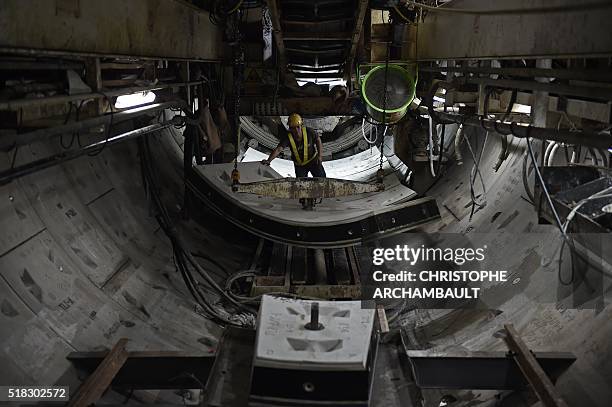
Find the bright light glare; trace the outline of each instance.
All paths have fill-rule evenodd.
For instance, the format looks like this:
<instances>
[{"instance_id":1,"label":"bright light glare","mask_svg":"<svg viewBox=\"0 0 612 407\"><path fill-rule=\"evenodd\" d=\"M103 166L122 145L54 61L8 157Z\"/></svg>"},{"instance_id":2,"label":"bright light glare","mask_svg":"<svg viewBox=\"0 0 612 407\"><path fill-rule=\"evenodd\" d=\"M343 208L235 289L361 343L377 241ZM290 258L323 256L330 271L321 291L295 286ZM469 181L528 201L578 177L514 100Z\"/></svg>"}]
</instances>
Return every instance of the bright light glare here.
<instances>
[{"instance_id":1,"label":"bright light glare","mask_svg":"<svg viewBox=\"0 0 612 407\"><path fill-rule=\"evenodd\" d=\"M343 79L340 78L322 81L321 80L317 80L317 78L309 78L303 77L305 78L301 78L297 79L297 82L300 87L303 86L308 83L313 83L321 85L328 85L330 89L335 86L337 85L346 86L347 81Z\"/></svg>"},{"instance_id":2,"label":"bright light glare","mask_svg":"<svg viewBox=\"0 0 612 407\"><path fill-rule=\"evenodd\" d=\"M519 113L530 114L531 112L531 107L532 106L515 103L513 109L512 107L512 112Z\"/></svg>"},{"instance_id":3,"label":"bright light glare","mask_svg":"<svg viewBox=\"0 0 612 407\"><path fill-rule=\"evenodd\" d=\"M137 93L118 96L115 105L115 109L123 109L135 106L151 103L156 100L156 94L152 92L141 92Z\"/></svg>"}]
</instances>

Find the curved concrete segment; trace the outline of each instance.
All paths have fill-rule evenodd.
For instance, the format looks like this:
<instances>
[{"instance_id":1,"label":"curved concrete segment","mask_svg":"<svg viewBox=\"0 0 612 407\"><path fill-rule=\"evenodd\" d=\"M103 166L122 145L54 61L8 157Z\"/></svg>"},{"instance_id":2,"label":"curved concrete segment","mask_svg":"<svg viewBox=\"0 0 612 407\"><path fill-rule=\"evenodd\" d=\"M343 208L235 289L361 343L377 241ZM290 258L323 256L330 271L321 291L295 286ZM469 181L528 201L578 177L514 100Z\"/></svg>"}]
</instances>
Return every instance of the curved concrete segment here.
<instances>
[{"instance_id":1,"label":"curved concrete segment","mask_svg":"<svg viewBox=\"0 0 612 407\"><path fill-rule=\"evenodd\" d=\"M267 197L251 194L240 194L232 190L231 172L234 168L233 164L218 164L194 167L188 178L187 186L196 197L235 224L259 236L279 242L306 247L341 247L355 244L387 235L403 232L432 221L440 217L434 198L425 198L409 201L416 193L398 182L394 174L384 177L385 191L322 200L313 211L304 210L299 200ZM240 163L241 182L248 183L281 179L280 175L272 169L259 163Z\"/></svg>"},{"instance_id":2,"label":"curved concrete segment","mask_svg":"<svg viewBox=\"0 0 612 407\"><path fill-rule=\"evenodd\" d=\"M129 350L159 350L214 351L221 330L199 314L172 263L172 249L150 213L139 171L139 160L132 142L108 148L97 157L83 157L0 187L0 377L6 383L28 385L79 384L66 357L70 351L95 351L110 347L121 337L130 337ZM557 284L560 232L552 225L539 225L536 210L520 196L525 195L521 171L525 150L524 142L512 138L509 158L494 172L501 142L490 137L480 166L486 186L487 205L471 215L470 183L471 161L467 159L462 167L451 163L445 176L428 192L438 199L442 218L420 230L431 234L432 240L440 233L457 233L473 240L480 233L501 233L496 255L515 271L510 280L498 289L494 309L434 310L408 306L396 323L406 332L411 348L443 352L508 351L496 334L507 323L513 323L524 341L535 352L572 351L578 359L558 381L557 390L570 406L609 407L612 401L612 360L611 356L612 316L610 281L606 276L603 300L582 308L572 305L572 288ZM222 278L249 264L257 242L246 240L248 234L201 206L196 208L206 221L181 223L179 227L201 262ZM153 152L165 199L177 220L182 198L182 138L172 127L153 137ZM497 392L477 391L454 395L464 405L491 405L498 401ZM16 166L56 151L37 144L18 150ZM409 242L410 233L381 241L382 247ZM12 156L0 155L0 171L11 167ZM504 405L529 406L517 394ZM427 398L438 401L448 392L430 390ZM569 256L564 255L562 277L568 279ZM482 146L485 134L472 134L472 142ZM232 217L229 207L219 207L220 212ZM126 398L120 395L114 401L119 404ZM148 400L157 399L158 393L151 393Z\"/></svg>"}]
</instances>

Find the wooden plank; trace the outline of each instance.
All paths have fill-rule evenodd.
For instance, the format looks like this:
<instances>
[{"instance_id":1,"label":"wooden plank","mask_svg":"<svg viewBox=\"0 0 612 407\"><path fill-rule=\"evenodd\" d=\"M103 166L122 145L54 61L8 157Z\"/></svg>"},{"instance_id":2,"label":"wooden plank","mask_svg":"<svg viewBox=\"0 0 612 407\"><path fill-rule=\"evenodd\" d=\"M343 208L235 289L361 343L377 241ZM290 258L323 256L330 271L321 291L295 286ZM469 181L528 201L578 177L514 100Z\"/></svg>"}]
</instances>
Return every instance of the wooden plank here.
<instances>
[{"instance_id":1,"label":"wooden plank","mask_svg":"<svg viewBox=\"0 0 612 407\"><path fill-rule=\"evenodd\" d=\"M72 407L85 407L97 402L109 386L115 376L124 364L128 357L128 353L126 347L128 340L127 338L121 338L96 369L80 387L76 394L67 406Z\"/></svg>"},{"instance_id":2,"label":"wooden plank","mask_svg":"<svg viewBox=\"0 0 612 407\"><path fill-rule=\"evenodd\" d=\"M554 386L551 381L527 346L522 340L512 324L505 324L504 327L507 333L504 339L510 349L514 354L513 356L524 375L529 382L538 397L546 407L567 407L566 402L558 395Z\"/></svg>"},{"instance_id":3,"label":"wooden plank","mask_svg":"<svg viewBox=\"0 0 612 407\"><path fill-rule=\"evenodd\" d=\"M388 333L390 329L389 330L389 326L384 306L379 304L376 309L377 313L377 317L379 322L380 330L381 333Z\"/></svg>"}]
</instances>

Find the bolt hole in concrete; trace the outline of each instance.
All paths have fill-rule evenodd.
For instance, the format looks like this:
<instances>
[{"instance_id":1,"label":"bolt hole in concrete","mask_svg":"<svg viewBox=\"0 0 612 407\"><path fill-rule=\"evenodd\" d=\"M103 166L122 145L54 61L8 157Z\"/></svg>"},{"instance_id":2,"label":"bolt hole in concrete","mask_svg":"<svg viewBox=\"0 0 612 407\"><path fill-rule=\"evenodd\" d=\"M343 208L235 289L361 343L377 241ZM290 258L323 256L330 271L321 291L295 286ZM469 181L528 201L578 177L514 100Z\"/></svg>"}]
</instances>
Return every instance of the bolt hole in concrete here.
<instances>
[{"instance_id":1,"label":"bolt hole in concrete","mask_svg":"<svg viewBox=\"0 0 612 407\"><path fill-rule=\"evenodd\" d=\"M306 392L310 393L314 392L315 388L314 384L313 384L310 382L306 382L303 384L303 388Z\"/></svg>"}]
</instances>

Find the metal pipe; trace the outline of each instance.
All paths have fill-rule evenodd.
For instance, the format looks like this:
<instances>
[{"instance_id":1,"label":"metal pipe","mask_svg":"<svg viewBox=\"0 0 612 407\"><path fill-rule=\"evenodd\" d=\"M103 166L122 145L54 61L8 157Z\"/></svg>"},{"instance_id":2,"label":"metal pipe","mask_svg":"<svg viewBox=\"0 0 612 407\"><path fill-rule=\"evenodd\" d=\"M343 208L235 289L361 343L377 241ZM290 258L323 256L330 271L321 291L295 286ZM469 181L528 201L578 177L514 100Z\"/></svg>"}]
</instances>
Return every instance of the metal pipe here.
<instances>
[{"instance_id":1,"label":"metal pipe","mask_svg":"<svg viewBox=\"0 0 612 407\"><path fill-rule=\"evenodd\" d=\"M434 113L440 122L463 124L475 127L482 127L491 132L496 134L503 135L511 134L519 138L526 138L528 137L541 140L549 140L604 149L612 148L612 136L602 133L601 134L582 131L578 131L560 130L527 126L522 126L515 123L506 123L466 116L441 112Z\"/></svg>"},{"instance_id":2,"label":"metal pipe","mask_svg":"<svg viewBox=\"0 0 612 407\"><path fill-rule=\"evenodd\" d=\"M82 94L54 96L41 98L32 98L12 100L13 101L0 102L0 110L16 110L25 107L40 105L66 103L74 101L104 99L129 94L141 92L188 86L202 85L202 81L193 81L180 83L160 84L150 86L138 87L128 87L106 92L98 92Z\"/></svg>"},{"instance_id":3,"label":"metal pipe","mask_svg":"<svg viewBox=\"0 0 612 407\"><path fill-rule=\"evenodd\" d=\"M172 57L150 56L142 56L119 54L97 53L85 52L67 51L43 49L31 48L22 48L0 47L0 54L10 54L23 55L35 57L47 56L54 57L71 56L85 58L105 58L128 59L151 60L177 61L184 62L200 62L219 63L224 61L215 59L203 59ZM186 5L190 3L182 2Z\"/></svg>"},{"instance_id":4,"label":"metal pipe","mask_svg":"<svg viewBox=\"0 0 612 407\"><path fill-rule=\"evenodd\" d=\"M463 126L461 123L458 127L455 137L454 144L454 151L455 159L457 163L457 165L463 165L463 157L461 151L461 144L463 140Z\"/></svg>"},{"instance_id":5,"label":"metal pipe","mask_svg":"<svg viewBox=\"0 0 612 407\"><path fill-rule=\"evenodd\" d=\"M612 72L600 70L576 70L556 69L534 68L510 68L476 67L431 67L423 66L418 69L423 72L455 72L481 74L493 74L526 77L556 78L561 79L573 79L593 81L612 81Z\"/></svg>"},{"instance_id":6,"label":"metal pipe","mask_svg":"<svg viewBox=\"0 0 612 407\"><path fill-rule=\"evenodd\" d=\"M593 99L599 99L608 101L612 100L612 89L608 89L599 87L581 87L546 83L527 81L523 81L470 77L463 77L456 80L458 84L464 83L482 85L500 88L517 89L536 91L542 91L560 95L570 95Z\"/></svg>"},{"instance_id":7,"label":"metal pipe","mask_svg":"<svg viewBox=\"0 0 612 407\"><path fill-rule=\"evenodd\" d=\"M116 144L125 141L137 138L143 135L162 130L176 123L172 120L159 124L151 125L114 136L94 143L77 150L71 150L45 158L31 162L15 168L0 172L0 185L4 184L21 177L74 159L102 148Z\"/></svg>"},{"instance_id":8,"label":"metal pipe","mask_svg":"<svg viewBox=\"0 0 612 407\"><path fill-rule=\"evenodd\" d=\"M78 70L83 69L85 63L81 62L43 62L34 60L30 61L20 61L9 60L5 61L0 61L0 70L14 70L12 71L20 70L71 70L69 69Z\"/></svg>"},{"instance_id":9,"label":"metal pipe","mask_svg":"<svg viewBox=\"0 0 612 407\"><path fill-rule=\"evenodd\" d=\"M175 107L186 108L185 101L171 101L173 102L158 103L134 108L116 113L108 114L80 121L68 123L64 125L41 129L26 133L20 134L10 134L0 137L0 151L6 151L12 148L29 144L44 139L55 137L64 134L69 134L88 129L102 125L110 125L111 121L114 124L122 122L157 111Z\"/></svg>"}]
</instances>

